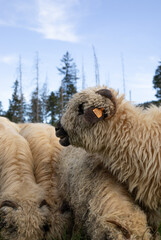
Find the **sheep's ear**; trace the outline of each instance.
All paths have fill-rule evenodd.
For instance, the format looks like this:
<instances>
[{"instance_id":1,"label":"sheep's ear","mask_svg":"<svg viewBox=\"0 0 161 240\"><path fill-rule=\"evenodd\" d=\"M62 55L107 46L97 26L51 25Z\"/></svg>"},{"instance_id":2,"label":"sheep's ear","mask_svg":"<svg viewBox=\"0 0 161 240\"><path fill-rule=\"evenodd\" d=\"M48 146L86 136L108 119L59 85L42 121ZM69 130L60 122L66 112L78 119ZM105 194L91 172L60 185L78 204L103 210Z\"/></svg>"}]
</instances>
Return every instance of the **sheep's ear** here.
<instances>
[{"instance_id":1,"label":"sheep's ear","mask_svg":"<svg viewBox=\"0 0 161 240\"><path fill-rule=\"evenodd\" d=\"M89 108L85 110L84 117L86 121L91 123L93 124L99 121L104 119L106 116L105 111L104 113L104 108L100 108L90 107Z\"/></svg>"},{"instance_id":2,"label":"sheep's ear","mask_svg":"<svg viewBox=\"0 0 161 240\"><path fill-rule=\"evenodd\" d=\"M105 97L110 99L111 101L113 97L113 96L110 90L108 89L101 89L96 92L97 93Z\"/></svg>"},{"instance_id":3,"label":"sheep's ear","mask_svg":"<svg viewBox=\"0 0 161 240\"><path fill-rule=\"evenodd\" d=\"M95 93L99 94L104 97L109 99L113 104L113 108L114 107L112 112L111 113L108 117L109 118L111 118L116 112L116 101L112 93L109 89L101 89L99 90Z\"/></svg>"}]
</instances>

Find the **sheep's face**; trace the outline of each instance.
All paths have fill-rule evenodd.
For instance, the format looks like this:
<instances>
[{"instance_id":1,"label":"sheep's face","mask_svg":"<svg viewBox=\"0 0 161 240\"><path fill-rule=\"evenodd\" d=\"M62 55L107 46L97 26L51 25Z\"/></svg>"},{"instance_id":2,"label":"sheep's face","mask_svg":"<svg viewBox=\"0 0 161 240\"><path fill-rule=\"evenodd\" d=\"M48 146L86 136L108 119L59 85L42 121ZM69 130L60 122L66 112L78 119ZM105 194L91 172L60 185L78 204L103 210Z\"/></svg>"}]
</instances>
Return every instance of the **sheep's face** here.
<instances>
[{"instance_id":1,"label":"sheep's face","mask_svg":"<svg viewBox=\"0 0 161 240\"><path fill-rule=\"evenodd\" d=\"M28 200L21 202L18 204L14 202L9 200L6 200L1 202L0 207L0 234L3 239L8 240L12 239L13 240L42 240L46 239L46 237L50 228L50 225L48 217L50 212L49 207L46 201L44 200L39 203L39 206L37 206L37 203Z\"/></svg>"},{"instance_id":2,"label":"sheep's face","mask_svg":"<svg viewBox=\"0 0 161 240\"><path fill-rule=\"evenodd\" d=\"M79 93L75 94L68 104L65 112L61 119L61 123L56 129L56 133L57 137L60 137L60 142L63 146L67 146L71 144L77 147L82 147L91 152L97 152L104 147L104 132L107 127L107 123L109 119L115 114L116 110L116 104L114 95L111 91L107 89L95 88L89 88Z\"/></svg>"}]
</instances>

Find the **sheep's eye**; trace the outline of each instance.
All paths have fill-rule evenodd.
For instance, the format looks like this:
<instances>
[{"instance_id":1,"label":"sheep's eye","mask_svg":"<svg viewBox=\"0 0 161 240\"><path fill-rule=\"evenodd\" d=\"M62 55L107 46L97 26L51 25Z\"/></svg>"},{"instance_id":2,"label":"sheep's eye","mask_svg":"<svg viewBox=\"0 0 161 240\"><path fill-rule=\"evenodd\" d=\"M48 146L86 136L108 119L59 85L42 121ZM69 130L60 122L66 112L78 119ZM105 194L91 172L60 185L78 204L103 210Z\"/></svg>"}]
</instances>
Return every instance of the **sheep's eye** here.
<instances>
[{"instance_id":1,"label":"sheep's eye","mask_svg":"<svg viewBox=\"0 0 161 240\"><path fill-rule=\"evenodd\" d=\"M43 208L41 207L46 206L49 208L50 208L49 204L45 201L47 200L44 200L40 203L39 208Z\"/></svg>"},{"instance_id":2,"label":"sheep's eye","mask_svg":"<svg viewBox=\"0 0 161 240\"><path fill-rule=\"evenodd\" d=\"M83 103L78 106L78 111L79 115L83 115L84 113L84 108Z\"/></svg>"}]
</instances>

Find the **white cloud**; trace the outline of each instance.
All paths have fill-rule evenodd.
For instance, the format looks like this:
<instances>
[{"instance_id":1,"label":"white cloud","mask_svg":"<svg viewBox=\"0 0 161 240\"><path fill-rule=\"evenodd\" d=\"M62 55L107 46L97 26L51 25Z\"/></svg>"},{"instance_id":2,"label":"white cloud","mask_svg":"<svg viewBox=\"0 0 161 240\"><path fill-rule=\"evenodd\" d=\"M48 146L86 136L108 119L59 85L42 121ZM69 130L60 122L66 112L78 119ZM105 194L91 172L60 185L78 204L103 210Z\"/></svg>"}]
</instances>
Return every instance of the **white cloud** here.
<instances>
[{"instance_id":1,"label":"white cloud","mask_svg":"<svg viewBox=\"0 0 161 240\"><path fill-rule=\"evenodd\" d=\"M17 58L13 55L7 55L5 56L0 56L0 62L6 64L11 64L16 62L17 60Z\"/></svg>"},{"instance_id":2,"label":"white cloud","mask_svg":"<svg viewBox=\"0 0 161 240\"><path fill-rule=\"evenodd\" d=\"M37 0L38 6L38 25L39 25L35 30L43 34L45 38L50 39L66 41L72 42L76 42L78 39L75 33L75 26L74 22L72 18L72 13L73 7L77 4L76 0L61 1L53 0L55 1L49 0Z\"/></svg>"},{"instance_id":3,"label":"white cloud","mask_svg":"<svg viewBox=\"0 0 161 240\"><path fill-rule=\"evenodd\" d=\"M16 26L24 28L41 33L45 39L49 39L65 41L74 42L79 41L76 32L76 25L78 14L77 8L79 5L79 0L70 0L66 1L58 0L29 0L26 4L19 0L17 0L9 6L5 1L3 7L0 11L1 15L0 20L0 25Z\"/></svg>"}]
</instances>

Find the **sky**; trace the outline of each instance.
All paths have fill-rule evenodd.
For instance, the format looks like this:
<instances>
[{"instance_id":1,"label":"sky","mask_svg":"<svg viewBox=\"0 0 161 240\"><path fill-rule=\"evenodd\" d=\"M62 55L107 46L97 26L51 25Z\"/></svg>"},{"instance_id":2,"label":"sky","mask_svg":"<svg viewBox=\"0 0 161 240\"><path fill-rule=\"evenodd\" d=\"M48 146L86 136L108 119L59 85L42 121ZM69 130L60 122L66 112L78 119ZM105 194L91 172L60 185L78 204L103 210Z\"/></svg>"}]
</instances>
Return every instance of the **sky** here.
<instances>
[{"instance_id":1,"label":"sky","mask_svg":"<svg viewBox=\"0 0 161 240\"><path fill-rule=\"evenodd\" d=\"M6 110L13 91L13 84L18 76L18 70L19 58L21 55L22 69L22 82L24 95L28 101L32 92L36 86L35 73L35 64L36 54L38 51L39 57L39 78L40 89L46 80L49 92L58 90L62 77L58 72L57 67L61 67L61 60L64 54L68 51L76 64L79 71L78 91L82 90L82 65L84 66L85 80L85 87L95 86L95 73L93 51L92 45L94 46L99 66L100 80L100 84L119 90L120 93L125 93L126 100L131 100L135 103L141 103L147 101L156 100L155 95L156 91L153 87L152 82L155 71L161 59L161 0L52 0L0 0L0 84L1 88L0 95L0 101L2 101L3 107ZM125 89L123 83L123 77L125 81Z\"/></svg>"}]
</instances>

